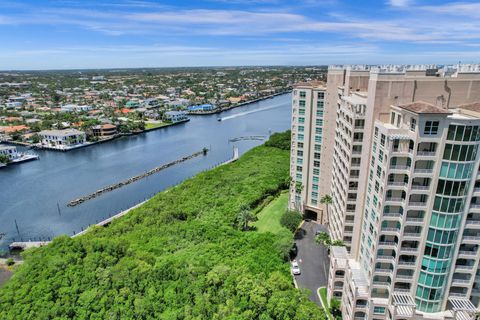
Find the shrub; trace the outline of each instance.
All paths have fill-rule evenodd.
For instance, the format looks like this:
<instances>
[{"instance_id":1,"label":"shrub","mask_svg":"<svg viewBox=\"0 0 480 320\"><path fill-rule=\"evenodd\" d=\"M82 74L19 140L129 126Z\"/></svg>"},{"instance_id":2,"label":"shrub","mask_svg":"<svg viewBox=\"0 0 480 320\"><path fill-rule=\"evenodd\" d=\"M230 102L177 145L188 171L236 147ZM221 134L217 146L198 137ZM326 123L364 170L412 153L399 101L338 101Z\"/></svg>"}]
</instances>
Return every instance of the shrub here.
<instances>
[{"instance_id":1,"label":"shrub","mask_svg":"<svg viewBox=\"0 0 480 320\"><path fill-rule=\"evenodd\" d=\"M265 144L265 145L271 147L275 147L284 150L290 150L291 142L291 132L292 131L288 130L287 131L279 133L275 133L271 135L269 139Z\"/></svg>"},{"instance_id":2,"label":"shrub","mask_svg":"<svg viewBox=\"0 0 480 320\"><path fill-rule=\"evenodd\" d=\"M295 231L301 222L302 220L302 216L298 211L294 211L288 210L282 215L280 222L280 224L288 229L293 232L295 232Z\"/></svg>"},{"instance_id":3,"label":"shrub","mask_svg":"<svg viewBox=\"0 0 480 320\"><path fill-rule=\"evenodd\" d=\"M8 258L6 261L6 265L9 266L11 266L15 264L15 262L12 258Z\"/></svg>"}]
</instances>

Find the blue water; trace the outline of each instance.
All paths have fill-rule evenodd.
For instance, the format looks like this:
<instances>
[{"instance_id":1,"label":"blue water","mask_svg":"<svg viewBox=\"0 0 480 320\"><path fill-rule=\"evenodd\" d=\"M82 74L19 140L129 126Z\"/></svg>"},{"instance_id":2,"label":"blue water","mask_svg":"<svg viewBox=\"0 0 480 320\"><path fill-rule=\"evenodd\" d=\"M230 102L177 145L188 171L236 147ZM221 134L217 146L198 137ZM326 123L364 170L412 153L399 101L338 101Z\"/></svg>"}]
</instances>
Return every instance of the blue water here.
<instances>
[{"instance_id":1,"label":"blue water","mask_svg":"<svg viewBox=\"0 0 480 320\"><path fill-rule=\"evenodd\" d=\"M62 234L72 235L93 224L134 205L171 186L232 157L233 147L237 146L241 154L264 142L260 141L240 141L233 143L227 141L232 138L255 135L268 135L273 132L284 131L290 127L291 109L291 95L286 94L214 115L200 116L191 116L190 122L134 136L124 137L110 142L68 152L61 152L37 150L41 160L29 162L0 169L0 233L7 234L0 242L0 249L5 249L8 244L14 240L47 239ZM139 174L158 166L202 149L204 147L212 148L207 156L201 156L167 169L141 180L88 201L75 207L67 207L68 201L93 192L100 188ZM19 229L19 234L15 226L16 219ZM228 118L223 121L217 121L218 118Z\"/></svg>"}]
</instances>

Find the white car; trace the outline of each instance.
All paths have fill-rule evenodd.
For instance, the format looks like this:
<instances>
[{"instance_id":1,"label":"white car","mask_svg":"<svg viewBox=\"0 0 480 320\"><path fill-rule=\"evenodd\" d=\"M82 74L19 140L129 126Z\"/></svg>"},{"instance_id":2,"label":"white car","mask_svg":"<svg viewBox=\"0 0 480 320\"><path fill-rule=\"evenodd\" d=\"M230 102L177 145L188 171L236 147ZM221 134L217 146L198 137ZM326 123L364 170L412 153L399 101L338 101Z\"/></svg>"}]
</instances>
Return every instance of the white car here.
<instances>
[{"instance_id":1,"label":"white car","mask_svg":"<svg viewBox=\"0 0 480 320\"><path fill-rule=\"evenodd\" d=\"M293 275L300 275L301 273L298 263L296 260L293 260L291 263L291 270Z\"/></svg>"}]
</instances>

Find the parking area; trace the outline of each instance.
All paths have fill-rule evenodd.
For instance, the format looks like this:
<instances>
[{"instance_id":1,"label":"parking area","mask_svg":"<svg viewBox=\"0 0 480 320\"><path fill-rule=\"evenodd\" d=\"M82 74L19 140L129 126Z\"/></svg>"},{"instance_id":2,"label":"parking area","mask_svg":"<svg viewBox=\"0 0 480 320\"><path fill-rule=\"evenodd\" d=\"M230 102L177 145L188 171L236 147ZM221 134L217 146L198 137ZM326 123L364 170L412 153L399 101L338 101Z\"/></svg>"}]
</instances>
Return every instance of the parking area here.
<instances>
[{"instance_id":1,"label":"parking area","mask_svg":"<svg viewBox=\"0 0 480 320\"><path fill-rule=\"evenodd\" d=\"M318 287L327 286L327 277L329 265L329 261L327 249L322 245L317 244L315 241L315 235L317 231L326 231L326 227L311 221L305 221L301 228L297 232L295 235L295 240L298 250L296 258L302 274L295 276L299 288L308 288L311 292L309 298L320 306L321 306L317 293L316 294Z\"/></svg>"}]
</instances>

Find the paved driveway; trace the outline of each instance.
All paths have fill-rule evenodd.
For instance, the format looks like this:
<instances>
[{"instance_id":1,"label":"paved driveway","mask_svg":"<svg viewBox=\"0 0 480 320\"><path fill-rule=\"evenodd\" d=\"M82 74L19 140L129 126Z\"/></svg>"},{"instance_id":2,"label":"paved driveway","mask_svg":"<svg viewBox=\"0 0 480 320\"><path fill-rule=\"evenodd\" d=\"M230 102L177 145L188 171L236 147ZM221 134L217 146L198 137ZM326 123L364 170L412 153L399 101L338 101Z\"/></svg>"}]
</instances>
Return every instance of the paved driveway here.
<instances>
[{"instance_id":1,"label":"paved driveway","mask_svg":"<svg viewBox=\"0 0 480 320\"><path fill-rule=\"evenodd\" d=\"M295 241L297 245L298 251L296 259L298 261L301 272L300 275L295 276L299 288L308 288L311 292L309 298L320 306L321 305L316 292L319 287L327 286L327 277L329 265L329 260L327 250L323 245L320 245L315 242L315 233L317 230L326 231L325 227L319 224L312 222L305 222L295 235Z\"/></svg>"}]
</instances>

